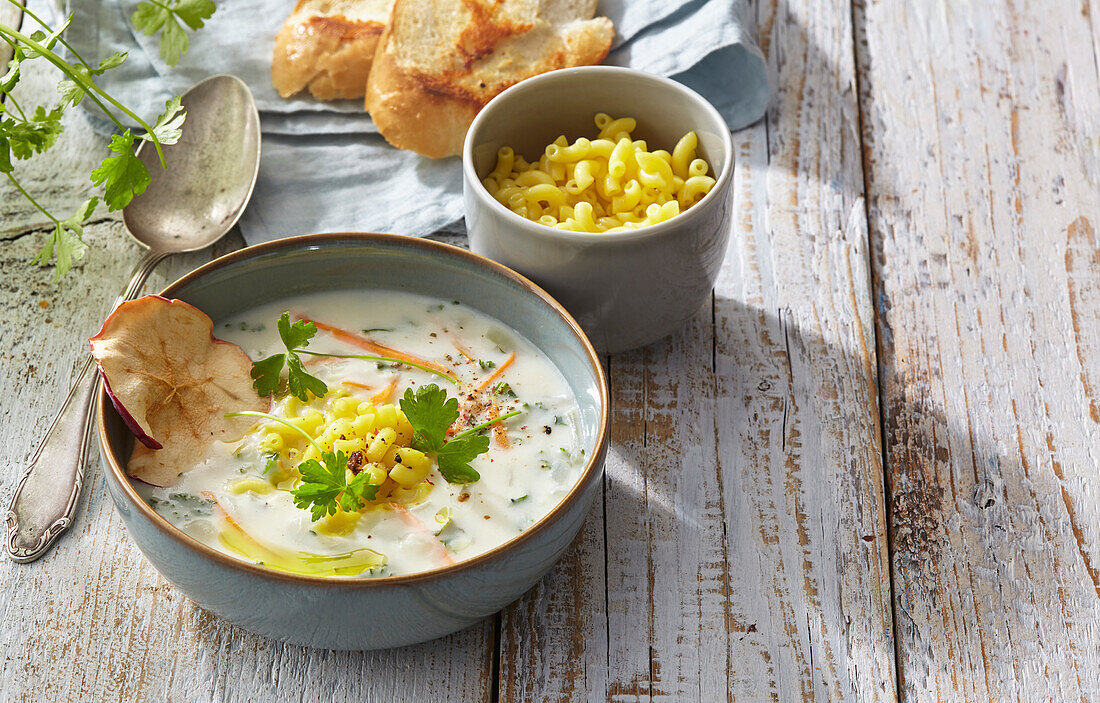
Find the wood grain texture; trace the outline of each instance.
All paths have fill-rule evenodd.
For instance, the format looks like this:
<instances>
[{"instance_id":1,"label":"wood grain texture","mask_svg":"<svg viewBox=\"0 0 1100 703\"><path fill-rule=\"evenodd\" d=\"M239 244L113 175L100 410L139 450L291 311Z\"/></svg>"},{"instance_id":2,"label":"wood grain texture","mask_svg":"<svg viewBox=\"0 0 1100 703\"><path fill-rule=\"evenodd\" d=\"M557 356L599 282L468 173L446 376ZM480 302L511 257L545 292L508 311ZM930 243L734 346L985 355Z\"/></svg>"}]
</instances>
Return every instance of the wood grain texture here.
<instances>
[{"instance_id":1,"label":"wood grain texture","mask_svg":"<svg viewBox=\"0 0 1100 703\"><path fill-rule=\"evenodd\" d=\"M720 457L727 514L730 570L731 689L736 699L889 701L895 699L890 594L869 273L850 18L846 2L791 2L760 3L761 41L777 78L776 93L765 123L741 133L735 143L739 162L736 237L716 289L715 324Z\"/></svg>"},{"instance_id":2,"label":"wood grain texture","mask_svg":"<svg viewBox=\"0 0 1100 703\"><path fill-rule=\"evenodd\" d=\"M908 700L1024 700L1087 701L1100 699L1100 532L1098 372L1100 368L1100 265L1098 168L1100 113L1095 10L1086 2L896 3L867 1L856 8L860 94L872 240L888 471L901 690Z\"/></svg>"},{"instance_id":3,"label":"wood grain texture","mask_svg":"<svg viewBox=\"0 0 1100 703\"><path fill-rule=\"evenodd\" d=\"M850 14L847 3L759 3L762 44L778 77L778 93L766 123L738 133L734 238L712 304L670 339L611 359L612 439L604 491L603 535L587 527L574 561L503 617L500 700L714 701L719 700L891 700L895 698L884 492L877 402L876 369ZM607 601L592 598L604 585Z\"/></svg>"}]
</instances>

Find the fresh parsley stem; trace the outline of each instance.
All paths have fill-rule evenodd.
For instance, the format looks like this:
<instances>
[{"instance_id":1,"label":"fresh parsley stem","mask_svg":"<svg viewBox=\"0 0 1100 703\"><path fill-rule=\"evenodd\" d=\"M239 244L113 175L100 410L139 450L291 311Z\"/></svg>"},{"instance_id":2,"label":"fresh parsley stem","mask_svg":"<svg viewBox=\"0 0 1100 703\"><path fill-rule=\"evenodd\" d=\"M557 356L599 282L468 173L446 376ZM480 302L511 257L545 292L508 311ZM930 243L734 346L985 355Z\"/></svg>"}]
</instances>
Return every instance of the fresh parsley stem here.
<instances>
[{"instance_id":1,"label":"fresh parsley stem","mask_svg":"<svg viewBox=\"0 0 1100 703\"><path fill-rule=\"evenodd\" d=\"M95 91L111 104L138 123L148 134L157 152L162 168L167 168L166 160L163 154L162 146L153 129L143 119L127 108L98 86L90 78L86 79L73 71L71 65L51 50L29 37L9 28L4 25L0 25L0 33L21 42L34 49L56 67L65 75L78 84ZM86 91L88 95L114 122L121 130L126 128L90 91Z\"/></svg>"},{"instance_id":2,"label":"fresh parsley stem","mask_svg":"<svg viewBox=\"0 0 1100 703\"><path fill-rule=\"evenodd\" d=\"M118 104L99 88L90 78L86 79L73 71L70 64L53 52L31 38L4 25L0 24L0 35L22 42L34 49L51 63L67 77L85 88L86 96L95 103L119 129L127 129L106 105L88 89L89 87L108 98L113 103ZM126 113L134 117L144 128L149 129L147 124L135 116L130 111L123 108ZM166 165L160 150L159 142L154 142L158 152L161 156L162 165Z\"/></svg>"},{"instance_id":3,"label":"fresh parsley stem","mask_svg":"<svg viewBox=\"0 0 1100 703\"><path fill-rule=\"evenodd\" d=\"M308 440L313 447L317 449L318 453L323 455L325 452L315 441L311 436L299 427L279 417L266 413L255 411L240 411L232 413L227 413L224 417L251 416L258 417L274 421L294 430L299 433Z\"/></svg>"},{"instance_id":4,"label":"fresh parsley stem","mask_svg":"<svg viewBox=\"0 0 1100 703\"><path fill-rule=\"evenodd\" d=\"M21 185L15 178L12 172L7 172L6 174L8 178L18 191L25 197L40 211L52 221L55 225L60 224L60 221L41 206Z\"/></svg>"},{"instance_id":5,"label":"fresh parsley stem","mask_svg":"<svg viewBox=\"0 0 1100 703\"><path fill-rule=\"evenodd\" d=\"M12 4L18 7L22 8L23 12L44 28L48 28L48 24L35 14L23 3L13 0L7 0ZM82 63L89 71L93 69L88 63L62 36L58 36L58 41L67 49L72 53L74 57Z\"/></svg>"},{"instance_id":6,"label":"fresh parsley stem","mask_svg":"<svg viewBox=\"0 0 1100 703\"><path fill-rule=\"evenodd\" d=\"M7 102L14 106L17 110L22 119L23 123L27 121L26 115L20 104L16 99L13 94L9 93L5 93L7 98Z\"/></svg>"},{"instance_id":7,"label":"fresh parsley stem","mask_svg":"<svg viewBox=\"0 0 1100 703\"><path fill-rule=\"evenodd\" d=\"M430 367L406 360L380 356L345 354L334 354L313 352L302 349L297 349L295 353L306 354L313 356L355 359L390 362L417 368L441 377L453 384L458 386L458 381L450 376L444 373Z\"/></svg>"},{"instance_id":8,"label":"fresh parsley stem","mask_svg":"<svg viewBox=\"0 0 1100 703\"><path fill-rule=\"evenodd\" d=\"M463 437L473 434L502 421L522 413L522 410L516 410L482 423L463 432L448 440L448 442L457 440Z\"/></svg>"}]
</instances>

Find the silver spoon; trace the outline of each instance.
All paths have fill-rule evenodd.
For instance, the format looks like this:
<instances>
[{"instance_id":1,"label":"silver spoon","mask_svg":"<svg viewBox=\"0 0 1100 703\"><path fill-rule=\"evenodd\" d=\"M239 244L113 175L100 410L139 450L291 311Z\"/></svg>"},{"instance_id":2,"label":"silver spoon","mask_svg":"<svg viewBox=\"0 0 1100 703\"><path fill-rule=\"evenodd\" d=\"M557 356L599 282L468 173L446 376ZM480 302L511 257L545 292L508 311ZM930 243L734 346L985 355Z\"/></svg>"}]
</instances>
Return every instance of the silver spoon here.
<instances>
[{"instance_id":1,"label":"silver spoon","mask_svg":"<svg viewBox=\"0 0 1100 703\"><path fill-rule=\"evenodd\" d=\"M202 81L183 94L182 103L188 115L178 144L163 147L168 169L162 169L154 148L144 141L137 153L149 170L152 180L145 192L122 210L125 228L147 251L134 269L129 283L111 309L136 296L156 264L171 254L199 250L214 244L235 225L250 198L258 172L260 148L259 116L248 87L236 77L221 74ZM58 536L71 524L83 482L92 427L90 407L100 378L88 379L94 365L90 352L73 386L17 488L7 512L8 537L5 546L10 557L17 562L31 562L44 554Z\"/></svg>"}]
</instances>

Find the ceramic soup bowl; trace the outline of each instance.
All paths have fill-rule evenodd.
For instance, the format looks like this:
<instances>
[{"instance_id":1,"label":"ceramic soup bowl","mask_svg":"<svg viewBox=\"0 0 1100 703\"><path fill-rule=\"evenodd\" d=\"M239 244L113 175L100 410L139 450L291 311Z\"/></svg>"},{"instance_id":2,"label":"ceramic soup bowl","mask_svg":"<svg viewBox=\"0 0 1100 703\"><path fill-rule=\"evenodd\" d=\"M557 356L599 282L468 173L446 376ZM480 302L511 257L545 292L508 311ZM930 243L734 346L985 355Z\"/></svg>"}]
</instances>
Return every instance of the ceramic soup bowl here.
<instances>
[{"instance_id":1,"label":"ceramic soup bowl","mask_svg":"<svg viewBox=\"0 0 1100 703\"><path fill-rule=\"evenodd\" d=\"M299 644L336 649L370 649L406 645L455 632L497 611L524 593L557 561L576 535L600 486L607 443L608 401L606 383L598 358L576 322L546 293L509 269L462 249L421 239L378 234L331 234L302 236L251 247L217 259L168 286L161 294L192 303L218 322L255 306L295 295L330 290L398 289L449 300L458 296L527 337L560 370L580 404L580 434L590 457L567 495L551 512L517 537L479 556L442 568L404 576L337 578L292 575L234 558L190 538L155 512L139 495L124 468L134 441L103 391L97 399L98 425L109 493L139 549L165 577L201 607L254 632Z\"/></svg>"}]
</instances>

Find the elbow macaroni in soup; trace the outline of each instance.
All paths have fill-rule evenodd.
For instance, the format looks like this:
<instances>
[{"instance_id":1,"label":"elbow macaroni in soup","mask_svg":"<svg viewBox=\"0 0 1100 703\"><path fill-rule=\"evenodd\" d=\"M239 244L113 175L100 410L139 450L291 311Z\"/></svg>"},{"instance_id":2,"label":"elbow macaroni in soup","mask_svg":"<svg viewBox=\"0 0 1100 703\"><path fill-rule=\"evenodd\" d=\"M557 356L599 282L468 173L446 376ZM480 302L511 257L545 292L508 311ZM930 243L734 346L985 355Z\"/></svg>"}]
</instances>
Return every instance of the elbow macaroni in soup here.
<instances>
[{"instance_id":1,"label":"elbow macaroni in soup","mask_svg":"<svg viewBox=\"0 0 1100 703\"><path fill-rule=\"evenodd\" d=\"M324 384L307 392L284 381L273 397L269 418L256 414L256 424L239 442L212 442L202 458L169 487L135 484L156 511L188 535L230 556L285 572L318 576L387 576L425 572L482 554L516 537L547 515L575 485L591 451L580 438L578 404L562 374L527 340L498 321L463 304L394 291L315 293L256 308L225 323L216 335L237 344L255 360L287 352L276 323L283 312L317 326L314 335L296 356L303 370Z\"/></svg>"}]
</instances>

